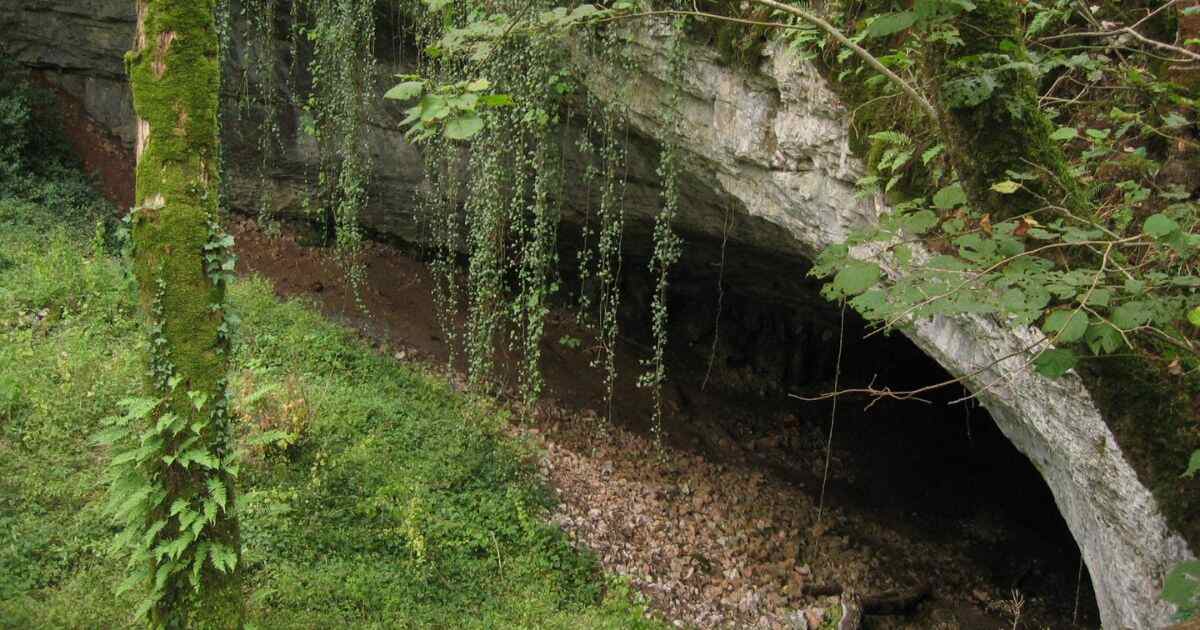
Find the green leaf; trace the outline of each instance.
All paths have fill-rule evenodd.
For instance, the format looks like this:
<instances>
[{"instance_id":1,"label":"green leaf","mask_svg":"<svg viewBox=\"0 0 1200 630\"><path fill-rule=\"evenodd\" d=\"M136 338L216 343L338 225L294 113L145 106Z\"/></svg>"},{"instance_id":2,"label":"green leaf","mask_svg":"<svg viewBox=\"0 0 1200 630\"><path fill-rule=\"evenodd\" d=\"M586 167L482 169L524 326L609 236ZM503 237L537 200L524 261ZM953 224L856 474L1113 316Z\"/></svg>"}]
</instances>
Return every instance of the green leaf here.
<instances>
[{"instance_id":1,"label":"green leaf","mask_svg":"<svg viewBox=\"0 0 1200 630\"><path fill-rule=\"evenodd\" d=\"M110 445L120 440L129 434L130 430L123 426L114 426L103 430L92 436L91 440L94 445Z\"/></svg>"},{"instance_id":2,"label":"green leaf","mask_svg":"<svg viewBox=\"0 0 1200 630\"><path fill-rule=\"evenodd\" d=\"M478 92L486 90L491 87L491 81L481 78L469 82L466 86L467 91L472 92Z\"/></svg>"},{"instance_id":3,"label":"green leaf","mask_svg":"<svg viewBox=\"0 0 1200 630\"><path fill-rule=\"evenodd\" d=\"M888 13L878 16L871 22L866 31L867 38L872 38L888 36L906 29L910 27L914 24L916 17L914 13L909 11L904 11L900 12Z\"/></svg>"},{"instance_id":4,"label":"green leaf","mask_svg":"<svg viewBox=\"0 0 1200 630\"><path fill-rule=\"evenodd\" d=\"M1003 194L1011 194L1020 189L1021 185L1019 183L1009 180L998 182L991 186L991 190Z\"/></svg>"},{"instance_id":5,"label":"green leaf","mask_svg":"<svg viewBox=\"0 0 1200 630\"><path fill-rule=\"evenodd\" d=\"M1183 128L1189 124L1188 119L1181 116L1176 112L1170 112L1164 119L1164 123L1168 128L1177 129Z\"/></svg>"},{"instance_id":6,"label":"green leaf","mask_svg":"<svg viewBox=\"0 0 1200 630\"><path fill-rule=\"evenodd\" d=\"M1104 307L1108 307L1111 300L1111 291L1103 288L1095 288L1087 298L1087 306Z\"/></svg>"},{"instance_id":7,"label":"green leaf","mask_svg":"<svg viewBox=\"0 0 1200 630\"><path fill-rule=\"evenodd\" d=\"M928 231L937 225L938 219L936 214L929 210L918 210L918 211L904 214L900 218L900 225L904 230L913 234L922 234Z\"/></svg>"},{"instance_id":8,"label":"green leaf","mask_svg":"<svg viewBox=\"0 0 1200 630\"><path fill-rule=\"evenodd\" d=\"M427 94L420 100L420 119L426 123L439 120L450 114L451 109L445 98L441 96L431 94Z\"/></svg>"},{"instance_id":9,"label":"green leaf","mask_svg":"<svg viewBox=\"0 0 1200 630\"><path fill-rule=\"evenodd\" d=\"M935 207L942 210L950 210L967 202L967 198L961 184L956 183L941 189L934 195L933 200Z\"/></svg>"},{"instance_id":10,"label":"green leaf","mask_svg":"<svg viewBox=\"0 0 1200 630\"><path fill-rule=\"evenodd\" d=\"M406 101L418 97L423 93L425 85L424 81L406 81L393 87L385 93L384 98L394 100Z\"/></svg>"},{"instance_id":11,"label":"green leaf","mask_svg":"<svg viewBox=\"0 0 1200 630\"><path fill-rule=\"evenodd\" d=\"M1066 141L1078 137L1078 130L1073 127L1061 127L1051 134L1050 139L1058 141Z\"/></svg>"},{"instance_id":12,"label":"green leaf","mask_svg":"<svg viewBox=\"0 0 1200 630\"><path fill-rule=\"evenodd\" d=\"M246 444L250 446L255 446L267 444L274 444L285 443L291 440L292 436L288 433L280 430L269 430L246 440Z\"/></svg>"},{"instance_id":13,"label":"green leaf","mask_svg":"<svg viewBox=\"0 0 1200 630\"><path fill-rule=\"evenodd\" d=\"M1194 478L1197 473L1200 473L1200 450L1197 450L1192 453L1186 471L1180 476L1186 478Z\"/></svg>"},{"instance_id":14,"label":"green leaf","mask_svg":"<svg viewBox=\"0 0 1200 630\"><path fill-rule=\"evenodd\" d=\"M479 115L473 112L466 112L447 121L444 134L448 138L454 140L466 140L478 133L483 127L483 120Z\"/></svg>"},{"instance_id":15,"label":"green leaf","mask_svg":"<svg viewBox=\"0 0 1200 630\"><path fill-rule=\"evenodd\" d=\"M953 109L974 107L982 103L990 98L998 85L997 80L989 73L985 73L948 81L942 87L943 98L949 108Z\"/></svg>"},{"instance_id":16,"label":"green leaf","mask_svg":"<svg viewBox=\"0 0 1200 630\"><path fill-rule=\"evenodd\" d=\"M1001 307L1008 312L1015 313L1026 310L1026 301L1025 294L1020 288L1010 288L1001 295L1000 302Z\"/></svg>"},{"instance_id":17,"label":"green leaf","mask_svg":"<svg viewBox=\"0 0 1200 630\"><path fill-rule=\"evenodd\" d=\"M509 94L488 94L480 97L480 103L485 106L492 107L496 107L513 105L515 103Z\"/></svg>"},{"instance_id":18,"label":"green leaf","mask_svg":"<svg viewBox=\"0 0 1200 630\"><path fill-rule=\"evenodd\" d=\"M1188 312L1188 321L1194 326L1200 327L1200 305Z\"/></svg>"},{"instance_id":19,"label":"green leaf","mask_svg":"<svg viewBox=\"0 0 1200 630\"><path fill-rule=\"evenodd\" d=\"M1160 597L1165 601L1169 602L1184 610L1193 610L1200 605L1200 561L1193 560L1179 564L1167 575Z\"/></svg>"},{"instance_id":20,"label":"green leaf","mask_svg":"<svg viewBox=\"0 0 1200 630\"><path fill-rule=\"evenodd\" d=\"M1125 331L1135 329L1149 321L1150 315L1144 302L1128 302L1117 307L1111 312L1110 319L1114 325Z\"/></svg>"},{"instance_id":21,"label":"green leaf","mask_svg":"<svg viewBox=\"0 0 1200 630\"><path fill-rule=\"evenodd\" d=\"M207 481L207 487L211 497L215 500L222 510L226 510L227 494L225 485L217 477L210 477Z\"/></svg>"},{"instance_id":22,"label":"green leaf","mask_svg":"<svg viewBox=\"0 0 1200 630\"><path fill-rule=\"evenodd\" d=\"M1179 226L1175 221L1163 214L1159 213L1147 218L1143 225L1143 231L1152 237L1159 239L1179 230Z\"/></svg>"},{"instance_id":23,"label":"green leaf","mask_svg":"<svg viewBox=\"0 0 1200 630\"><path fill-rule=\"evenodd\" d=\"M1043 326L1044 331L1055 335L1058 343L1071 343L1081 338L1086 331L1088 318L1081 310L1060 310L1055 311L1048 315Z\"/></svg>"},{"instance_id":24,"label":"green leaf","mask_svg":"<svg viewBox=\"0 0 1200 630\"><path fill-rule=\"evenodd\" d=\"M1078 357L1074 352L1068 349L1048 349L1038 355L1033 364L1038 373L1050 378L1058 378L1077 365Z\"/></svg>"},{"instance_id":25,"label":"green leaf","mask_svg":"<svg viewBox=\"0 0 1200 630\"><path fill-rule=\"evenodd\" d=\"M861 261L851 260L836 274L832 283L839 296L856 295L874 286L878 281L881 275L881 271L878 265Z\"/></svg>"},{"instance_id":26,"label":"green leaf","mask_svg":"<svg viewBox=\"0 0 1200 630\"><path fill-rule=\"evenodd\" d=\"M943 152L945 148L943 144L938 144L933 147L923 152L921 157L923 165L928 165L930 161L934 159Z\"/></svg>"}]
</instances>

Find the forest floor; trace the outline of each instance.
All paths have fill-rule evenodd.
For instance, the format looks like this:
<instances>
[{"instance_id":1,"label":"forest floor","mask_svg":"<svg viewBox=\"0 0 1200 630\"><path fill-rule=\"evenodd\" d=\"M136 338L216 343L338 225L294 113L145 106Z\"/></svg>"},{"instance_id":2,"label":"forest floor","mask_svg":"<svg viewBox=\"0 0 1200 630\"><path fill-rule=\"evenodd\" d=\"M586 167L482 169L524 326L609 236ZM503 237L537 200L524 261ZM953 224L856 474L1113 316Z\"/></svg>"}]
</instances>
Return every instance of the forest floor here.
<instances>
[{"instance_id":1,"label":"forest floor","mask_svg":"<svg viewBox=\"0 0 1200 630\"><path fill-rule=\"evenodd\" d=\"M458 392L424 367L380 354L353 332L296 301L280 301L267 280L246 277L233 284L228 301L241 320L233 340L231 387L239 441L271 429L286 432L289 444L247 448L237 486L248 618L257 628L659 628L627 581L606 577L591 554L581 552L546 518L556 503L532 468L533 446L508 434L507 412L490 400ZM112 628L141 626L130 618L138 593L113 594L126 563L109 549L115 532L103 510L105 453L90 441L122 399L138 392L144 380L144 338L133 283L110 238L95 232L96 219L114 219L63 199L61 185L40 190L44 204L0 197L0 628Z\"/></svg>"},{"instance_id":2,"label":"forest floor","mask_svg":"<svg viewBox=\"0 0 1200 630\"><path fill-rule=\"evenodd\" d=\"M851 442L835 441L825 505L818 509L824 462L826 410L817 423L773 402L722 399L692 384L669 387L664 442L657 445L648 427L650 397L634 385L640 347L626 339L613 407L606 407L603 382L590 366L590 333L569 314L554 313L542 349L548 392L531 417L513 423L508 431L539 446L537 466L559 501L552 518L579 546L597 554L605 570L628 578L664 617L679 626L793 628L804 615L812 628L820 627L822 612L837 602L835 595L815 595L836 586L867 594L928 586L929 597L908 614L868 617L868 628L966 629L1098 627L1094 599L1074 551L1013 518L1004 505L991 505L938 475L940 462L919 462L896 454L895 433L852 421L845 430ZM264 229L251 219L234 219L242 273L267 276L282 297L304 296L331 318L355 328L383 353L445 370L449 358L431 298L429 269L417 259L387 245L368 243L362 257L368 277L358 296L370 315L365 314L344 281L344 272L326 250L301 244L295 232ZM461 359L446 374L461 389ZM567 348L559 339L581 339L580 349ZM511 359L501 362L501 375L511 377Z\"/></svg>"}]
</instances>

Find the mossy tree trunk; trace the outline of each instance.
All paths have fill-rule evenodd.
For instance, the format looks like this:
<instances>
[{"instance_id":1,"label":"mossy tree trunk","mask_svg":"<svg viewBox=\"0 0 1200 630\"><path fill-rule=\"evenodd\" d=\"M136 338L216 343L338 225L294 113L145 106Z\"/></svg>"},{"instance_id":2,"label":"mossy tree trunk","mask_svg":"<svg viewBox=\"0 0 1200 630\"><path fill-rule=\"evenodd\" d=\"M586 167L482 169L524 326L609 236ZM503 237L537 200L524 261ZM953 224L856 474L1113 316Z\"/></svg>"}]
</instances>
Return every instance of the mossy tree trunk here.
<instances>
[{"instance_id":1,"label":"mossy tree trunk","mask_svg":"<svg viewBox=\"0 0 1200 630\"><path fill-rule=\"evenodd\" d=\"M964 42L960 45L931 45L928 49L926 64L946 151L973 205L999 219L1057 204L1075 212L1085 206L1080 187L1070 173L1062 150L1050 137L1054 127L1038 107L1038 89L1032 73L1020 65L1030 62L1023 43L1019 3L1012 0L976 0L976 9L963 13L955 22ZM1024 182L1025 188L1013 195L992 192L991 185L1008 178L1008 171L1033 174L1038 178Z\"/></svg>"},{"instance_id":2,"label":"mossy tree trunk","mask_svg":"<svg viewBox=\"0 0 1200 630\"><path fill-rule=\"evenodd\" d=\"M230 470L220 463L228 461L230 434L225 390L228 359L224 303L227 252L218 217L219 147L218 112L220 77L216 0L137 0L136 48L126 56L137 119L136 207L133 222L134 266L144 311L150 322L152 334L150 370L154 388L166 401L160 413L186 418L195 436L183 431L167 449L202 449L217 466L164 464L154 473L168 494L149 518L168 522L156 535L162 542L192 537L189 554L200 559L199 588L190 579L193 563L187 562L187 570L167 571L160 598L149 614L152 627L241 628L243 608L237 566L239 543ZM223 509L203 516L205 523L194 536L169 505L198 501L219 494ZM159 557L152 561L151 575L159 576L167 560ZM225 550L220 559L204 557L213 547Z\"/></svg>"}]
</instances>

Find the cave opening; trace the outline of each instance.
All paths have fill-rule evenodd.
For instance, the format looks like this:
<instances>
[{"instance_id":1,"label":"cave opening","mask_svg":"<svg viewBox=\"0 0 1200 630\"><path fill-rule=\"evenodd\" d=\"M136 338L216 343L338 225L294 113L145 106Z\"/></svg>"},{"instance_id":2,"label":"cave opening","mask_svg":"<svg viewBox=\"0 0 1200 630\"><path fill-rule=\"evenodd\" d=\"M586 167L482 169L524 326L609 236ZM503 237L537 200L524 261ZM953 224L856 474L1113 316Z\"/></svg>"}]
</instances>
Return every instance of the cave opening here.
<instances>
[{"instance_id":1,"label":"cave opening","mask_svg":"<svg viewBox=\"0 0 1200 630\"><path fill-rule=\"evenodd\" d=\"M797 565L825 556L824 569L813 564L812 580L853 579L867 591L921 583L929 586L929 598L909 614L874 617L868 628L990 628L1013 623L1007 608L1015 594L1024 601L1020 627L1099 627L1099 617L1086 566L1043 478L975 401L953 402L968 394L960 385L941 388L906 401L845 396L839 400L826 478L826 449L832 409L830 399L806 403L790 395L814 396L833 390L839 335L843 342L840 388L872 386L900 391L951 379L944 369L901 334L876 333L850 309L843 313L819 294L820 280L809 277L803 256L766 252L733 239L724 245L696 234L685 235L685 258L672 273L663 433L668 459L698 458L716 466L762 475L792 490L770 495L775 500L822 507L824 518L807 517L821 531L805 530L798 537ZM318 264L307 247L267 239L246 222L237 236L249 268L275 278L280 293L312 295L325 309L407 358L443 363L448 357L429 291L431 279L418 247L401 250L378 243L368 247L366 300L371 316L363 318L337 267ZM637 225L633 225L623 272L622 327L612 419L617 427L650 438L651 396L636 383L651 344L646 318L652 286ZM550 317L542 346L547 402L576 411L606 409L605 388L592 360L590 333L570 306L580 284L571 278L576 261L563 257L564 300ZM689 484L684 468L667 464L670 485ZM851 552L859 566L841 573L828 567ZM577 430L582 448L589 448L595 434ZM501 372L516 365L515 357L500 360ZM568 227L561 251L573 251ZM555 430L544 422L540 428L549 436Z\"/></svg>"},{"instance_id":2,"label":"cave opening","mask_svg":"<svg viewBox=\"0 0 1200 630\"><path fill-rule=\"evenodd\" d=\"M835 374L840 390L866 388L903 392L953 380L943 367L899 332L880 332L849 308L843 311L820 295L820 281L808 276L808 264L798 257L774 255L731 242L723 245L696 235L688 236L689 256L672 274L671 297L669 416L664 421L675 442L721 458L736 450L742 463L782 479L849 516L832 528L851 542L870 547L884 565L916 582L927 581L941 606L955 609L960 628L984 627L1011 616L1014 597L1025 602L1023 627L1099 627L1099 616L1087 568L1047 485L1033 464L1005 436L981 403L961 384L950 384L906 400L850 394L839 397L835 415L831 399L804 401L834 391ZM627 278L626 326L636 346L647 347L650 334L644 323L651 285L639 273L646 265L637 260ZM876 534L877 528L900 534L902 543ZM922 554L946 554L945 563L913 556ZM626 410L634 418L647 418L645 411Z\"/></svg>"}]
</instances>

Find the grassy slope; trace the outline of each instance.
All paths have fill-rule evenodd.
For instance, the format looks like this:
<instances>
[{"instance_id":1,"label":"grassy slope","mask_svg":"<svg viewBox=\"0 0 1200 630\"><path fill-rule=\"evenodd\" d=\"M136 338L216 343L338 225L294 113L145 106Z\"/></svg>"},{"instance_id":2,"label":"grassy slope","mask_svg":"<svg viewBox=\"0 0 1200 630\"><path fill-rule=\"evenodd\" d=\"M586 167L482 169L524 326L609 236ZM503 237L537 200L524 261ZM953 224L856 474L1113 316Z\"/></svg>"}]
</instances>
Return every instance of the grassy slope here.
<instances>
[{"instance_id":1,"label":"grassy slope","mask_svg":"<svg viewBox=\"0 0 1200 630\"><path fill-rule=\"evenodd\" d=\"M389 627L640 627L650 625L623 586L606 583L591 560L572 550L561 533L541 520L549 500L523 464L521 448L498 433L504 419L481 402L456 395L435 378L380 356L300 303L277 301L265 280L237 282L230 299L242 321L237 337L232 382L245 436L269 428L286 428L301 436L293 448L250 452L240 480L243 546L252 619L261 628ZM103 454L88 440L140 381L142 344L132 285L120 263L94 244L89 219L57 216L45 206L0 198L0 627L116 627L126 625L134 596L113 597L123 562L106 554L113 532L101 511Z\"/></svg>"}]
</instances>

